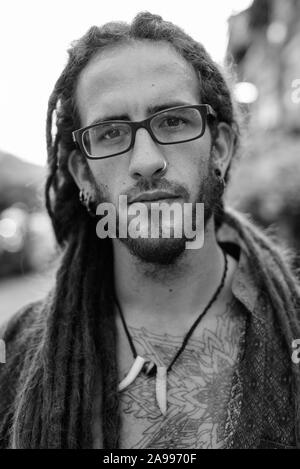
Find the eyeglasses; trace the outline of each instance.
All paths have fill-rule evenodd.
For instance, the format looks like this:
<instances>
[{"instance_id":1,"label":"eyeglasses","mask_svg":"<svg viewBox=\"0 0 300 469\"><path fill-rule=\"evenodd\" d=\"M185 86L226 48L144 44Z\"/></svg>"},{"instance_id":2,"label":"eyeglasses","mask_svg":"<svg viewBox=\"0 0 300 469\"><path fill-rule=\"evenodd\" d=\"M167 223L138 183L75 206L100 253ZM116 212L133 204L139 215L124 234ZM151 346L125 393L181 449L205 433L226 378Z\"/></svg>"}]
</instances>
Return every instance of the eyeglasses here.
<instances>
[{"instance_id":1,"label":"eyeglasses","mask_svg":"<svg viewBox=\"0 0 300 469\"><path fill-rule=\"evenodd\" d=\"M136 133L139 128L145 128L156 143L163 145L177 144L192 141L201 137L205 131L207 119L209 115L216 117L216 113L210 105L206 104L199 105L190 105L178 106L155 113L145 120L137 122L118 120L103 121L90 126L85 127L72 132L74 142L77 143L82 152L90 159L103 159L112 157L126 153L134 146Z\"/></svg>"}]
</instances>

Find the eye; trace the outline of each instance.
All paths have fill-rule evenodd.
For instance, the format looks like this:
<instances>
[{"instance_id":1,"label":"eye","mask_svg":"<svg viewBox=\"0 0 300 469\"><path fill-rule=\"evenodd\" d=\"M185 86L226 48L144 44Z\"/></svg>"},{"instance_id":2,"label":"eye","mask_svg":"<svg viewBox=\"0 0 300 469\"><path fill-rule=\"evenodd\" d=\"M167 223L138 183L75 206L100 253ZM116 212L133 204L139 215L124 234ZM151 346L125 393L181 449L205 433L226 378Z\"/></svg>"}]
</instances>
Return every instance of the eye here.
<instances>
[{"instance_id":1,"label":"eye","mask_svg":"<svg viewBox=\"0 0 300 469\"><path fill-rule=\"evenodd\" d=\"M130 132L130 129L124 126L120 125L103 125L95 128L91 134L92 139L96 143L103 143L101 144L108 143L106 144L113 143L117 143L127 136Z\"/></svg>"},{"instance_id":2,"label":"eye","mask_svg":"<svg viewBox=\"0 0 300 469\"><path fill-rule=\"evenodd\" d=\"M174 117L171 116L164 119L161 124L162 127L173 128L177 128L185 124L185 120L179 117L174 116Z\"/></svg>"},{"instance_id":3,"label":"eye","mask_svg":"<svg viewBox=\"0 0 300 469\"><path fill-rule=\"evenodd\" d=\"M118 128L115 127L107 130L101 135L98 137L101 139L109 140L120 137L124 134L124 130L122 133L122 130Z\"/></svg>"}]
</instances>

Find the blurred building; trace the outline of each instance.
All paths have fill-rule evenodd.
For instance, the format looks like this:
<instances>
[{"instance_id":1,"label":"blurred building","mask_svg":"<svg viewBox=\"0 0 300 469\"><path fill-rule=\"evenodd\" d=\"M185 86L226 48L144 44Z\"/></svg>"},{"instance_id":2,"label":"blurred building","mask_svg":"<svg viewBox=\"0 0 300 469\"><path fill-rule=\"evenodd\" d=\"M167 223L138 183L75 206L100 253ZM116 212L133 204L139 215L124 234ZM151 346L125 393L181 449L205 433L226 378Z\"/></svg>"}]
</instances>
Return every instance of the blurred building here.
<instances>
[{"instance_id":1,"label":"blurred building","mask_svg":"<svg viewBox=\"0 0 300 469\"><path fill-rule=\"evenodd\" d=\"M227 59L233 70L236 78L235 95L247 117L248 130L243 153L244 157L240 166L233 175L232 186L228 194L230 202L252 215L262 225L266 227L273 225L280 236L285 238L288 243L300 251L300 0L254 0L250 7L229 19L229 35Z\"/></svg>"},{"instance_id":2,"label":"blurred building","mask_svg":"<svg viewBox=\"0 0 300 469\"><path fill-rule=\"evenodd\" d=\"M237 76L240 82L246 82L254 85L258 91L257 98L253 103L251 109L253 125L262 130L275 129L282 129L288 132L300 132L300 0L255 0L248 9L230 18L229 27L228 59L233 61L236 65Z\"/></svg>"}]
</instances>

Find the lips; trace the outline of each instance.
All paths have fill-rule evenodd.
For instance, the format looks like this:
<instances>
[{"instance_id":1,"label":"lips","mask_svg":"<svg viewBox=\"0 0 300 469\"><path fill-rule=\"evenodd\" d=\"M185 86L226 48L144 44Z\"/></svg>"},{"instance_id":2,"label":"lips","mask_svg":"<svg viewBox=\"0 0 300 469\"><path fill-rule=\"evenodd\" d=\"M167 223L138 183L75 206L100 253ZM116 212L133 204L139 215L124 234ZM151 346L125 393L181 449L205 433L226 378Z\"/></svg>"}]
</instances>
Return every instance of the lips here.
<instances>
[{"instance_id":1,"label":"lips","mask_svg":"<svg viewBox=\"0 0 300 469\"><path fill-rule=\"evenodd\" d=\"M153 202L168 199L176 199L179 197L169 192L161 191L156 191L154 192L147 192L143 193L129 201L129 203L144 202Z\"/></svg>"}]
</instances>

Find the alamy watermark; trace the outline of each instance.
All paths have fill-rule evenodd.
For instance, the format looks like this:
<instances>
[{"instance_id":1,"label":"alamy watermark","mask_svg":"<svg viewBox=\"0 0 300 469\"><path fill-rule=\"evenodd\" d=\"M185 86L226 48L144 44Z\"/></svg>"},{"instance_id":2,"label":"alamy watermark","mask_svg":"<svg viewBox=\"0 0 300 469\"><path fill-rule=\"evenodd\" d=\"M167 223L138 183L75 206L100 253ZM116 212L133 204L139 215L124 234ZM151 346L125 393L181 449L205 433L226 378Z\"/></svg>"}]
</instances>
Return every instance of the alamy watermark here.
<instances>
[{"instance_id":1,"label":"alamy watermark","mask_svg":"<svg viewBox=\"0 0 300 469\"><path fill-rule=\"evenodd\" d=\"M296 339L292 341L292 347L294 350L291 357L293 363L295 364L299 364L300 362L300 339Z\"/></svg>"},{"instance_id":2,"label":"alamy watermark","mask_svg":"<svg viewBox=\"0 0 300 469\"><path fill-rule=\"evenodd\" d=\"M204 241L204 203L183 203L175 202L171 203L154 201L150 203L136 202L128 205L126 195L119 196L118 209L111 203L100 203L97 207L96 214L102 217L97 223L96 230L97 236L102 239L107 237L112 238L149 238L153 239L162 238L180 238L185 237L186 241L185 245L186 249L199 249L203 247Z\"/></svg>"},{"instance_id":3,"label":"alamy watermark","mask_svg":"<svg viewBox=\"0 0 300 469\"><path fill-rule=\"evenodd\" d=\"M294 104L299 104L300 102L300 78L298 78L293 80L291 85L293 89L292 93L291 94L291 99Z\"/></svg>"},{"instance_id":4,"label":"alamy watermark","mask_svg":"<svg viewBox=\"0 0 300 469\"><path fill-rule=\"evenodd\" d=\"M6 361L6 348L4 340L0 339L0 363L5 363Z\"/></svg>"}]
</instances>

